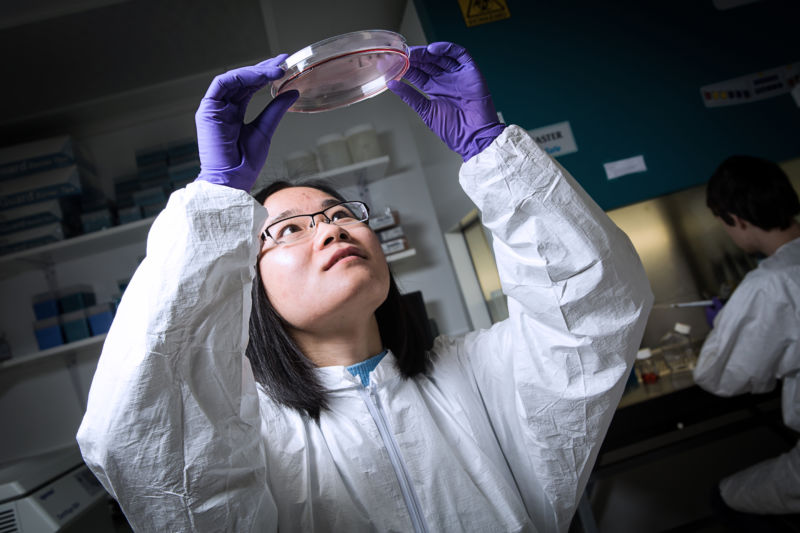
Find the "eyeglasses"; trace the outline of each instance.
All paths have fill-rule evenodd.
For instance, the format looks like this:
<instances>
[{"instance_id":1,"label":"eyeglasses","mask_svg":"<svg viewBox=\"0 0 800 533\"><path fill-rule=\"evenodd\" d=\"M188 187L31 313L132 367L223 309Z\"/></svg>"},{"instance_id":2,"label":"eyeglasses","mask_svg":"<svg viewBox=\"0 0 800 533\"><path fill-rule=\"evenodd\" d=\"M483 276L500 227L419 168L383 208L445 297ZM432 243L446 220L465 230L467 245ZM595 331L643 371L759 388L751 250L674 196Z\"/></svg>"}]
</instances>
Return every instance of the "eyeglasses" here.
<instances>
[{"instance_id":1,"label":"eyeglasses","mask_svg":"<svg viewBox=\"0 0 800 533\"><path fill-rule=\"evenodd\" d=\"M285 244L298 242L307 239L315 233L317 225L315 221L318 215L322 215L324 222L338 226L344 226L364 222L369 219L369 209L365 203L358 201L345 201L333 205L321 211L315 213L291 216L272 223L262 232L261 238L265 242L269 237L277 244Z\"/></svg>"}]
</instances>

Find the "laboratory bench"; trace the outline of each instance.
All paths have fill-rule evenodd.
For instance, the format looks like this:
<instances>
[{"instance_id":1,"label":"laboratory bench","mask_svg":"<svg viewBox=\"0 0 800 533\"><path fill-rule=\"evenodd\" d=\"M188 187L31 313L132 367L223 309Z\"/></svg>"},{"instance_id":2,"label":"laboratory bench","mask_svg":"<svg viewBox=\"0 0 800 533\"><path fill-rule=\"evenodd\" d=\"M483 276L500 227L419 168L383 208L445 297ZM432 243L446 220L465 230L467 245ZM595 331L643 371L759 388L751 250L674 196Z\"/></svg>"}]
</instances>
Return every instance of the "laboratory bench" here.
<instances>
[{"instance_id":1,"label":"laboratory bench","mask_svg":"<svg viewBox=\"0 0 800 533\"><path fill-rule=\"evenodd\" d=\"M594 512L602 512L603 496L593 509L592 496L594 487L601 485L608 487L618 477L659 464L667 463L680 456L694 453L708 446L734 439L756 429L767 431L776 441L785 442L787 450L798 441L798 435L783 424L781 413L781 389L780 384L771 392L763 394L744 394L732 397L719 397L703 390L693 382L691 371L663 376L653 384L639 384L626 390L617 408L600 450L585 493L580 502L576 519L580 524L580 531L591 533L599 531ZM678 530L695 531L692 527L715 519L707 515L694 524L687 524ZM693 478L692 473L674 472L675 476ZM663 480L653 480L658 485Z\"/></svg>"},{"instance_id":2,"label":"laboratory bench","mask_svg":"<svg viewBox=\"0 0 800 533\"><path fill-rule=\"evenodd\" d=\"M607 434L601 447L593 475L610 475L615 470L717 439L721 439L759 425L768 427L790 443L797 442L797 434L784 426L781 415L781 388L779 384L772 392L761 394L743 394L731 397L720 397L703 390L693 382L690 371L680 375L662 376L656 383L638 385L625 392L616 410Z\"/></svg>"}]
</instances>

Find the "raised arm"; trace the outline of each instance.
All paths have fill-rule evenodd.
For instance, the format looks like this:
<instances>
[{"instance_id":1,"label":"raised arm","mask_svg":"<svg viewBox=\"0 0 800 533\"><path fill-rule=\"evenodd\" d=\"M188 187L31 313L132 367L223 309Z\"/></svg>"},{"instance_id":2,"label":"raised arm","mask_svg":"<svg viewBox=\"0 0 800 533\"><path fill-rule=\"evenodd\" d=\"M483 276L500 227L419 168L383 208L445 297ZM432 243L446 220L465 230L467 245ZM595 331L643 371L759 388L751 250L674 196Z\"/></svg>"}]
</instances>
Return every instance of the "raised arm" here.
<instances>
[{"instance_id":1,"label":"raised arm","mask_svg":"<svg viewBox=\"0 0 800 533\"><path fill-rule=\"evenodd\" d=\"M499 125L486 84L466 51L449 43L438 43L412 50L412 68L409 79L426 97L408 87L391 86L464 161L460 174L460 184L480 210L483 224L492 231L495 256L504 292L508 295L510 318L488 330L471 333L461 341L460 354L472 372L496 434L532 518L545 530L566 530L610 422L640 342L652 300L648 279L629 240L558 163L541 150L521 127Z\"/></svg>"},{"instance_id":2,"label":"raised arm","mask_svg":"<svg viewBox=\"0 0 800 533\"><path fill-rule=\"evenodd\" d=\"M129 283L103 350L90 392L87 412L77 435L85 461L107 489L119 502L133 528L140 531L267 531L276 529L276 510L269 487L256 388L249 363L244 356L247 340L251 285L266 211L247 194L264 162L272 132L297 93L276 99L251 124L242 124L245 108L254 91L281 75L280 57L216 77L196 115L202 171L196 182L173 194L149 233L146 257Z\"/></svg>"}]
</instances>

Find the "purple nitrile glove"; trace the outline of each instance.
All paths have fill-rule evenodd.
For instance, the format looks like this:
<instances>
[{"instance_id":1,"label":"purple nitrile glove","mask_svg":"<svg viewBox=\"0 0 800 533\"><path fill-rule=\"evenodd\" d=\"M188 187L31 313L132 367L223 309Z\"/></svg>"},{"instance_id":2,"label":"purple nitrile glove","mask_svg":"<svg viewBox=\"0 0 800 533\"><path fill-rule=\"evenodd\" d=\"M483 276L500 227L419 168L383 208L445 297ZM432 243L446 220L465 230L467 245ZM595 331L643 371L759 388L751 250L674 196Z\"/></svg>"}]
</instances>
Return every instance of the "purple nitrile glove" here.
<instances>
[{"instance_id":1,"label":"purple nitrile glove","mask_svg":"<svg viewBox=\"0 0 800 533\"><path fill-rule=\"evenodd\" d=\"M713 328L715 318L722 308L723 308L724 304L718 297L712 297L712 304L704 308L706 319L709 326Z\"/></svg>"},{"instance_id":2,"label":"purple nitrile glove","mask_svg":"<svg viewBox=\"0 0 800 533\"><path fill-rule=\"evenodd\" d=\"M410 66L404 78L425 94L399 81L388 81L387 87L420 115L424 123L446 143L449 148L461 155L465 162L488 146L504 129L505 125L500 123L486 83L474 61L463 47L452 43L439 42L424 46L410 47Z\"/></svg>"},{"instance_id":3,"label":"purple nitrile glove","mask_svg":"<svg viewBox=\"0 0 800 533\"><path fill-rule=\"evenodd\" d=\"M256 65L234 69L218 76L214 79L202 100L195 116L201 171L197 179L227 186L248 192L253 186L266 159L272 136L280 120L299 95L298 91L288 91L275 97L256 118L248 124L243 124L247 106L254 93L272 81L283 77L284 71L278 66L289 56L282 54Z\"/></svg>"}]
</instances>

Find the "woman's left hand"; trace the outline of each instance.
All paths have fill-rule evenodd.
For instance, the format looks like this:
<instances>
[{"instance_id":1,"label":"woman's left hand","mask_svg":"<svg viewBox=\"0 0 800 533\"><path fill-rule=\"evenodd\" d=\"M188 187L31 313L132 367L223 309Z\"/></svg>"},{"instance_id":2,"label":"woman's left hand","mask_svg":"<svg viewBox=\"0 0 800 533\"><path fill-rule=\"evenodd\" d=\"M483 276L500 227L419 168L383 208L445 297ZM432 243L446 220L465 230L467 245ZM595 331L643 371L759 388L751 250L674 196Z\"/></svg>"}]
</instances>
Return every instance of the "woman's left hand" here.
<instances>
[{"instance_id":1,"label":"woman's left hand","mask_svg":"<svg viewBox=\"0 0 800 533\"><path fill-rule=\"evenodd\" d=\"M244 118L248 103L254 94L269 83L282 77L284 72L279 65L287 58L285 53L256 65L235 69L220 75L215 78L203 98L195 116L201 169L198 179L247 191L252 188L266 159L273 134L282 117L300 95L297 91L288 91L276 96L252 122L244 125Z\"/></svg>"},{"instance_id":2,"label":"woman's left hand","mask_svg":"<svg viewBox=\"0 0 800 533\"><path fill-rule=\"evenodd\" d=\"M389 81L387 87L418 113L427 126L466 161L484 149L501 133L505 127L499 120L486 83L473 59L464 48L453 43L439 42L424 46L410 47L410 67L404 77L424 94L401 82Z\"/></svg>"}]
</instances>

